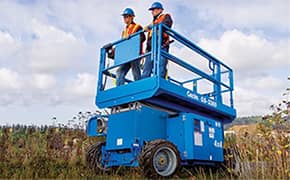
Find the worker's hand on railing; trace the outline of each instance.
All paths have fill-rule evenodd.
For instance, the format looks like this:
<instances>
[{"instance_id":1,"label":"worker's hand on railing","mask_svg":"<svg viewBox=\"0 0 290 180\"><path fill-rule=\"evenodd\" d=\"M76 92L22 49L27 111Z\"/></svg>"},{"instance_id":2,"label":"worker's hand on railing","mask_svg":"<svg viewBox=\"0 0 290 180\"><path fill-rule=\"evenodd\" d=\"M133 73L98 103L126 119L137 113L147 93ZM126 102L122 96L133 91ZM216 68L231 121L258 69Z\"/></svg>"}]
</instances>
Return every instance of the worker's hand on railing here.
<instances>
[{"instance_id":1,"label":"worker's hand on railing","mask_svg":"<svg viewBox=\"0 0 290 180\"><path fill-rule=\"evenodd\" d=\"M174 40L167 40L164 44L163 42L162 48L163 48L170 45L170 44L174 42Z\"/></svg>"},{"instance_id":2,"label":"worker's hand on railing","mask_svg":"<svg viewBox=\"0 0 290 180\"><path fill-rule=\"evenodd\" d=\"M108 56L108 58L114 59L114 48L112 46L112 48L107 50Z\"/></svg>"},{"instance_id":3,"label":"worker's hand on railing","mask_svg":"<svg viewBox=\"0 0 290 180\"><path fill-rule=\"evenodd\" d=\"M144 27L143 29L146 33L147 32L152 29L153 24L151 22L150 24Z\"/></svg>"},{"instance_id":4,"label":"worker's hand on railing","mask_svg":"<svg viewBox=\"0 0 290 180\"><path fill-rule=\"evenodd\" d=\"M106 49L107 52L108 50L113 48L113 47L112 43L109 43L103 46L103 48Z\"/></svg>"},{"instance_id":5,"label":"worker's hand on railing","mask_svg":"<svg viewBox=\"0 0 290 180\"><path fill-rule=\"evenodd\" d=\"M130 35L124 35L122 38L127 40L128 39L130 38Z\"/></svg>"}]
</instances>

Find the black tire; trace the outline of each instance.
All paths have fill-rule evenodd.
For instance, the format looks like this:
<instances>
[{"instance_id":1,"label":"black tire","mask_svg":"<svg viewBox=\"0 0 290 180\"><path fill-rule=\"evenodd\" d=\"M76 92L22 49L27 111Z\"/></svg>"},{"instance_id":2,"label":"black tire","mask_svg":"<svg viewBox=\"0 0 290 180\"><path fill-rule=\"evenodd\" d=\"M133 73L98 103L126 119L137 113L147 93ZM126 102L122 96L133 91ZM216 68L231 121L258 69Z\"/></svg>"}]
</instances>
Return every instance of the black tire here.
<instances>
[{"instance_id":1,"label":"black tire","mask_svg":"<svg viewBox=\"0 0 290 180\"><path fill-rule=\"evenodd\" d=\"M95 171L96 174L100 174L105 172L109 170L107 169L103 166L101 162L102 154L102 147L105 146L105 142L99 142L97 143L92 145L87 148L86 156L86 160L88 167Z\"/></svg>"},{"instance_id":2,"label":"black tire","mask_svg":"<svg viewBox=\"0 0 290 180\"><path fill-rule=\"evenodd\" d=\"M179 169L180 165L180 156L178 151L175 145L165 140L158 139L147 143L143 148L139 157L139 165L145 177L152 178L168 177L172 177Z\"/></svg>"}]
</instances>

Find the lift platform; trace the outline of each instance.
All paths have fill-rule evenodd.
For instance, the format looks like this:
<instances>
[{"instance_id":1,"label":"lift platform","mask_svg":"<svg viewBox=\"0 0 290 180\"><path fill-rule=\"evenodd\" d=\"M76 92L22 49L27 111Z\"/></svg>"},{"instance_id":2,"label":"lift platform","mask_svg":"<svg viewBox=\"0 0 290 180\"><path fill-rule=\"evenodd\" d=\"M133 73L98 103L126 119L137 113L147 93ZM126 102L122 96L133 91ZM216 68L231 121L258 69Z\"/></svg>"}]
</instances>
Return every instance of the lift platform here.
<instances>
[{"instance_id":1,"label":"lift platform","mask_svg":"<svg viewBox=\"0 0 290 180\"><path fill-rule=\"evenodd\" d=\"M100 108L111 108L125 105L134 102L139 102L149 104L172 111L193 113L217 118L224 123L231 122L236 116L236 111L233 104L233 73L232 69L210 54L205 51L197 45L173 30L162 24L153 27L152 44L152 51L140 55L140 32L131 36L127 39L123 39L107 45L101 48L100 59L98 84L96 100L96 105ZM154 64L152 76L136 81L131 80L128 78L125 85L117 86L114 83L116 76L116 70L120 65L140 59L144 59L148 55ZM161 45L162 43L161 34L165 31L175 43L171 45L169 52L163 51ZM160 76L160 69L159 62L162 57L167 58L169 63L168 70L169 74L165 79ZM106 52L113 47L114 49L114 59L109 59ZM175 78L176 75L182 76L183 73L187 73L187 80ZM187 49L186 59L181 58L186 54L177 53L178 50L183 50ZM208 89L202 88L205 83ZM206 66L200 68L201 64Z\"/></svg>"}]
</instances>

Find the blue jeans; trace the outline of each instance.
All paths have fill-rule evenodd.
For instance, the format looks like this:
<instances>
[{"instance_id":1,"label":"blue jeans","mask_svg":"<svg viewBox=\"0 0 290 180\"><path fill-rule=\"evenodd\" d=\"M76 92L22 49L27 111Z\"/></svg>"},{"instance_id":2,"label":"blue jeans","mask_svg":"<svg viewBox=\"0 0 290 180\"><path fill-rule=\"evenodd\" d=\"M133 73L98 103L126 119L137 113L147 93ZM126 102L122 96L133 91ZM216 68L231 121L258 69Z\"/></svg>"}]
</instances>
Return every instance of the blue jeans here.
<instances>
[{"instance_id":1,"label":"blue jeans","mask_svg":"<svg viewBox=\"0 0 290 180\"><path fill-rule=\"evenodd\" d=\"M137 60L135 61L120 65L120 66L117 71L117 75L116 82L117 86L119 86L125 84L125 77L128 72L130 69L131 67L132 69L132 73L135 81L138 80L142 79L141 78L140 64L140 60Z\"/></svg>"},{"instance_id":2,"label":"blue jeans","mask_svg":"<svg viewBox=\"0 0 290 180\"><path fill-rule=\"evenodd\" d=\"M153 61L151 61L151 56L147 56L145 61L144 68L142 75L142 79L145 78L150 77L151 73L152 73L153 65ZM159 65L160 65L159 67L160 71L160 75L163 79L164 78L166 77L167 67L168 60L164 57L161 57ZM167 47L164 47L161 49L167 52L169 51L169 46L165 46Z\"/></svg>"}]
</instances>

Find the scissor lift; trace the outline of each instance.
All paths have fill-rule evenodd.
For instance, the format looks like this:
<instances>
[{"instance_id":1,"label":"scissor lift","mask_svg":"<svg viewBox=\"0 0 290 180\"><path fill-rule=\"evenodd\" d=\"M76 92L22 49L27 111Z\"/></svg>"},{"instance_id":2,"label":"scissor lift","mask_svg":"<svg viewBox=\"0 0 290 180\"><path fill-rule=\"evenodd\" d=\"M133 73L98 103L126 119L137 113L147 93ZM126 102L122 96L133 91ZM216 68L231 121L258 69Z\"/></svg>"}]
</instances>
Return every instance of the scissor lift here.
<instances>
[{"instance_id":1,"label":"scissor lift","mask_svg":"<svg viewBox=\"0 0 290 180\"><path fill-rule=\"evenodd\" d=\"M171 176L183 165L189 165L202 164L213 165L223 162L223 124L232 122L236 116L236 111L233 104L233 73L232 69L178 33L162 24L153 26L152 50L140 55L140 32L129 37L107 45L101 48L96 103L99 108L107 108L111 110L110 114L93 116L88 122L87 132L88 136L98 136L105 137L105 141L91 146L88 151L87 158L88 164L98 172L117 166L141 167L146 176ZM152 76L136 81L126 79L126 85L115 86L116 70L120 65L147 57L148 55L154 64ZM167 33L174 42L172 49L186 49L194 55L187 56L187 60L180 58L174 53L162 51L162 32ZM169 60L169 75L165 78L160 77L160 67L159 63L162 56ZM107 58L107 52L114 48L114 59ZM202 63L208 65L204 68L196 67ZM202 86L206 81L207 89L202 91ZM185 76L184 78L175 78L176 75ZM202 60L196 59L197 55L203 58ZM171 69L175 72L170 74Z\"/></svg>"}]
</instances>

